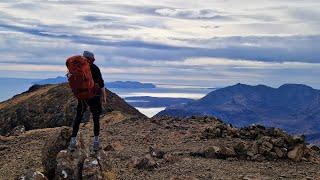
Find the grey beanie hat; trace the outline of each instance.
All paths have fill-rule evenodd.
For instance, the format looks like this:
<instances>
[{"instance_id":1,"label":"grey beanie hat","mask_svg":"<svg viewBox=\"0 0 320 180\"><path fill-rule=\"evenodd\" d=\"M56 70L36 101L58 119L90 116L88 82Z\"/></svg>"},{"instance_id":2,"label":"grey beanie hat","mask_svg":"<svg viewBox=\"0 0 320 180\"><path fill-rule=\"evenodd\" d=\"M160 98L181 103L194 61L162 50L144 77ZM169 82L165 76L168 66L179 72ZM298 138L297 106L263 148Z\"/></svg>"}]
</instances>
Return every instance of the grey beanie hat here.
<instances>
[{"instance_id":1,"label":"grey beanie hat","mask_svg":"<svg viewBox=\"0 0 320 180\"><path fill-rule=\"evenodd\" d=\"M89 59L90 59L94 60L95 58L94 59L94 54L92 52L88 51L84 51L83 54L83 56Z\"/></svg>"}]
</instances>

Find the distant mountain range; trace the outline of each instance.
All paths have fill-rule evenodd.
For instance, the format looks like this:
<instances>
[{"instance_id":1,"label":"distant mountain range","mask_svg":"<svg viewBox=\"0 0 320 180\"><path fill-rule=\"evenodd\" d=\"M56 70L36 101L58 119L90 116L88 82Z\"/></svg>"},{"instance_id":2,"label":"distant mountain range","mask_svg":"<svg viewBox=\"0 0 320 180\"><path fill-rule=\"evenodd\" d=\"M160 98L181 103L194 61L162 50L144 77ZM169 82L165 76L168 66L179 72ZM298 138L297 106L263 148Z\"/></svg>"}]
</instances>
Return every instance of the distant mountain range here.
<instances>
[{"instance_id":1,"label":"distant mountain range","mask_svg":"<svg viewBox=\"0 0 320 180\"><path fill-rule=\"evenodd\" d=\"M126 102L135 107L153 108L160 107L168 107L172 105L183 104L185 104L194 101L194 99L184 98L175 98L159 97L141 96L137 96L135 97L126 97L125 100Z\"/></svg>"},{"instance_id":2,"label":"distant mountain range","mask_svg":"<svg viewBox=\"0 0 320 180\"><path fill-rule=\"evenodd\" d=\"M154 84L150 83L143 83L135 81L117 81L113 82L108 82L104 84L109 88L128 88L132 89L147 88L156 88L156 86Z\"/></svg>"},{"instance_id":3,"label":"distant mountain range","mask_svg":"<svg viewBox=\"0 0 320 180\"><path fill-rule=\"evenodd\" d=\"M27 90L32 84L32 82L40 80L38 79L33 79L15 78L0 78L0 85L1 83L0 90L0 102L9 98L17 94Z\"/></svg>"},{"instance_id":4,"label":"distant mountain range","mask_svg":"<svg viewBox=\"0 0 320 180\"><path fill-rule=\"evenodd\" d=\"M169 107L157 114L157 116L162 115L184 116L199 115L211 115L220 118L229 123L239 126L243 126L251 124L261 124L267 126L281 127L291 133L297 133L312 134L312 138L314 139L319 136L320 128L320 91L305 85L295 84L287 84L283 85L278 88L272 88L264 85L252 86L241 84L238 84L213 91L201 99L188 103Z\"/></svg>"},{"instance_id":5,"label":"distant mountain range","mask_svg":"<svg viewBox=\"0 0 320 180\"><path fill-rule=\"evenodd\" d=\"M43 85L48 84L57 84L64 83L68 81L67 78L67 77L58 76L58 77L53 78L49 78L36 81L33 82L33 84Z\"/></svg>"},{"instance_id":6,"label":"distant mountain range","mask_svg":"<svg viewBox=\"0 0 320 180\"><path fill-rule=\"evenodd\" d=\"M135 81L116 81L114 82L106 82L105 85L109 88L127 88L131 89L146 88L153 88L157 87L153 84L151 83L143 83ZM43 85L48 84L57 84L64 83L68 81L66 77L59 76L55 78L42 79L44 80L42 80L33 82L33 84Z\"/></svg>"}]
</instances>

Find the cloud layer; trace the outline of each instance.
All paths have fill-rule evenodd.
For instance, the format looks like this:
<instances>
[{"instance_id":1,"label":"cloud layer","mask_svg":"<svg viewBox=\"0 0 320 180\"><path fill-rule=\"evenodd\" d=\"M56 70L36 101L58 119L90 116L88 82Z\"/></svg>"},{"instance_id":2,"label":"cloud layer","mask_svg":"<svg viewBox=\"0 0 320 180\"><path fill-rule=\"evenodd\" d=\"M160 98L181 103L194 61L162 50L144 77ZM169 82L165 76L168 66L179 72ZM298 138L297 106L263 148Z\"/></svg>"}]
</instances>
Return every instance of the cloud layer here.
<instances>
[{"instance_id":1,"label":"cloud layer","mask_svg":"<svg viewBox=\"0 0 320 180\"><path fill-rule=\"evenodd\" d=\"M0 1L0 52L2 57L0 61L0 77L28 77L32 78L49 77L63 74L65 70L64 64L67 57L74 54L78 54L85 50L92 50L97 56L97 64L101 66L106 79L115 80L135 80L159 83L192 84L210 86L222 86L239 82L253 84L266 84L276 86L283 83L304 83L320 88L320 82L316 79L320 74L320 26L318 22L320 18L320 2L315 0L299 1L286 0L274 1L263 0L258 2L253 0L239 1L208 0L189 2L179 0L172 2L168 1L152 2L144 0L107 2L108 1L84 1L60 0L39 2L40 1Z\"/></svg>"}]
</instances>

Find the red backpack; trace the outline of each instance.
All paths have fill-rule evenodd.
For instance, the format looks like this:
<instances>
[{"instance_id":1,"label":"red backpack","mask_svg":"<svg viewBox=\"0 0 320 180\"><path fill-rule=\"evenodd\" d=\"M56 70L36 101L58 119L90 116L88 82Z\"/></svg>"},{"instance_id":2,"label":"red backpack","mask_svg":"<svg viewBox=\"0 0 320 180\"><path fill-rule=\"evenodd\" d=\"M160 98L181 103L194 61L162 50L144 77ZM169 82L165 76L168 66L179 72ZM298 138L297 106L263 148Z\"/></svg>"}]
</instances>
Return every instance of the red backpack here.
<instances>
[{"instance_id":1,"label":"red backpack","mask_svg":"<svg viewBox=\"0 0 320 180\"><path fill-rule=\"evenodd\" d=\"M85 57L78 55L70 57L66 61L66 65L68 69L69 73L68 74L68 81L73 93L77 99L81 100L85 100L93 98L95 94L95 86L94 81L91 74L90 65Z\"/></svg>"}]
</instances>

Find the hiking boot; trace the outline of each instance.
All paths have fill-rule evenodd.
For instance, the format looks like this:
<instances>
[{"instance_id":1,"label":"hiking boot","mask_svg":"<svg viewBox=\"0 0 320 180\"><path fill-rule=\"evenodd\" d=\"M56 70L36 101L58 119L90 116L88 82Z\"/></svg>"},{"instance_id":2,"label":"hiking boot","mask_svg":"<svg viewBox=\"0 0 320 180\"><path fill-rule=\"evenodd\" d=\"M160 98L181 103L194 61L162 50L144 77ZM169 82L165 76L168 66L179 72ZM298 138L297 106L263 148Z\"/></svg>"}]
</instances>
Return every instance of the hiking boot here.
<instances>
[{"instance_id":1,"label":"hiking boot","mask_svg":"<svg viewBox=\"0 0 320 180\"><path fill-rule=\"evenodd\" d=\"M94 140L93 143L93 151L97 151L102 147L100 145L100 141L98 140Z\"/></svg>"},{"instance_id":2,"label":"hiking boot","mask_svg":"<svg viewBox=\"0 0 320 180\"><path fill-rule=\"evenodd\" d=\"M76 147L77 142L75 138L71 138L71 140L69 144L68 149L71 151L75 151L77 147L77 145Z\"/></svg>"}]
</instances>

